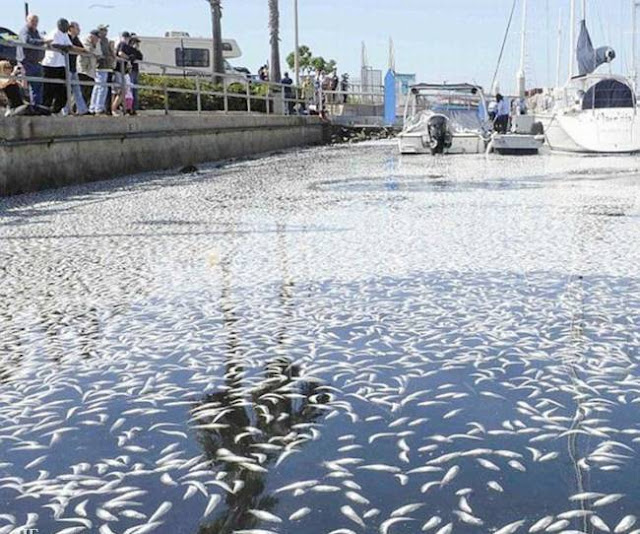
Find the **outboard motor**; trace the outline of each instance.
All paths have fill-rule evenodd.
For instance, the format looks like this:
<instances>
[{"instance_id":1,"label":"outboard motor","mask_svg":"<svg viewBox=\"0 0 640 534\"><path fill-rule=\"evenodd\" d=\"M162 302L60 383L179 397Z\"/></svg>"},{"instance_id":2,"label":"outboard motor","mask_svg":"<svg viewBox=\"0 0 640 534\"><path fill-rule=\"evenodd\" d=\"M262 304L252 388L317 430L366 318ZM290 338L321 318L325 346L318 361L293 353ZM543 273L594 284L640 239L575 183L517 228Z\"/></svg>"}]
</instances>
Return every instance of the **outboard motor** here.
<instances>
[{"instance_id":1,"label":"outboard motor","mask_svg":"<svg viewBox=\"0 0 640 534\"><path fill-rule=\"evenodd\" d=\"M428 121L429 142L432 155L435 154L442 154L444 150L450 148L452 144L452 137L448 127L448 119L442 115L433 115Z\"/></svg>"}]
</instances>

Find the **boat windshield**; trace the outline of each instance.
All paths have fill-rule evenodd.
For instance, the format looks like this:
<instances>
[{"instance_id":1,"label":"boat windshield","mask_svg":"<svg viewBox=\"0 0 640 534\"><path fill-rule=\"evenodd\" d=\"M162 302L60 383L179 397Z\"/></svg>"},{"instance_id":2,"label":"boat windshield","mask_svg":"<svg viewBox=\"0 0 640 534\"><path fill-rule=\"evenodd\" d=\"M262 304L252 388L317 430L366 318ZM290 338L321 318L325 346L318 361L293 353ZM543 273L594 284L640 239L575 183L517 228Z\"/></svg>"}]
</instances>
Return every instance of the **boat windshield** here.
<instances>
[{"instance_id":1,"label":"boat windshield","mask_svg":"<svg viewBox=\"0 0 640 534\"><path fill-rule=\"evenodd\" d=\"M582 110L617 108L635 108L635 100L632 89L627 85L617 80L611 79L605 79L591 86L584 95L582 101Z\"/></svg>"},{"instance_id":2,"label":"boat windshield","mask_svg":"<svg viewBox=\"0 0 640 534\"><path fill-rule=\"evenodd\" d=\"M405 117L405 128L413 129L424 122L425 118L433 114L440 114L449 118L451 127L454 131L477 131L483 129L488 117L484 100L479 92L440 91L426 90L428 91L414 89L412 95L411 102L407 109L407 113Z\"/></svg>"}]
</instances>

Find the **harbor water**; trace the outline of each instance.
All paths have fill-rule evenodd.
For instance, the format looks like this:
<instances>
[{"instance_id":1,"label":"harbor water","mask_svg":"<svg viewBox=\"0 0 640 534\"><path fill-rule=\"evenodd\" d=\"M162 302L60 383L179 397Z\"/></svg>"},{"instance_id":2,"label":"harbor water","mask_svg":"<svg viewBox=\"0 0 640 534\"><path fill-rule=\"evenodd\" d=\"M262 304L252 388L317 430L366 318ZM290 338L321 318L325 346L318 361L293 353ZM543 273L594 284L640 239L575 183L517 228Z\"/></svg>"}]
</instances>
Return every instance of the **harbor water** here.
<instances>
[{"instance_id":1,"label":"harbor water","mask_svg":"<svg viewBox=\"0 0 640 534\"><path fill-rule=\"evenodd\" d=\"M35 528L41 533L362 534L565 532L632 532L639 528L640 422L640 160L633 157L590 158L550 155L522 158L473 156L399 157L395 143L377 142L287 152L260 159L204 168L195 173L146 175L0 200L0 534Z\"/></svg>"}]
</instances>

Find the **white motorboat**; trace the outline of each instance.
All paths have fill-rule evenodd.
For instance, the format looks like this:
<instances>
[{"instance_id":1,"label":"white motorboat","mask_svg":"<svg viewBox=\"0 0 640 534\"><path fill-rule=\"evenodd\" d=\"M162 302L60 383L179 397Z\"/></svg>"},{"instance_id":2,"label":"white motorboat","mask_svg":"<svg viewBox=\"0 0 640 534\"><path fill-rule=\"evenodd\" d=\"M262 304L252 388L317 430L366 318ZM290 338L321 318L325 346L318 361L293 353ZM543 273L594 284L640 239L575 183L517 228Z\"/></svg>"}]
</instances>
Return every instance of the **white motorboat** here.
<instances>
[{"instance_id":1,"label":"white motorboat","mask_svg":"<svg viewBox=\"0 0 640 534\"><path fill-rule=\"evenodd\" d=\"M398 135L400 154L475 154L484 153L489 139L489 126L486 101L482 88L472 84L416 84L411 87L405 107L403 131Z\"/></svg>"},{"instance_id":2,"label":"white motorboat","mask_svg":"<svg viewBox=\"0 0 640 534\"><path fill-rule=\"evenodd\" d=\"M543 134L537 133L542 129L533 115L514 115L511 119L511 129L506 133L493 132L487 149L487 153L494 152L501 155L537 155L544 144L545 138Z\"/></svg>"}]
</instances>

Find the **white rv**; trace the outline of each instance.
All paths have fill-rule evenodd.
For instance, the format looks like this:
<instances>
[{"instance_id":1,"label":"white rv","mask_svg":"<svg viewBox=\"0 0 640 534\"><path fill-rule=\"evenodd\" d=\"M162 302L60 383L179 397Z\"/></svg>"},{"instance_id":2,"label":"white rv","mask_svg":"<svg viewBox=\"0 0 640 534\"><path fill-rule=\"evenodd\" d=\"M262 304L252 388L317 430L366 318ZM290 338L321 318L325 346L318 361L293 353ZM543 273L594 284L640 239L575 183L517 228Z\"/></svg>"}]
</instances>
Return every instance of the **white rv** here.
<instances>
[{"instance_id":1,"label":"white rv","mask_svg":"<svg viewBox=\"0 0 640 534\"><path fill-rule=\"evenodd\" d=\"M144 61L154 63L173 66L201 72L205 74L210 74L212 69L213 53L212 38L191 37L187 32L171 31L165 33L165 37L155 37L139 36L141 52L144 56ZM234 39L223 39L223 53L226 71L230 73L239 73L230 65L227 60L241 57L243 53ZM151 65L141 64L140 69L142 73L155 74L161 74L161 68ZM166 73L170 75L183 75L183 70L177 69Z\"/></svg>"}]
</instances>

